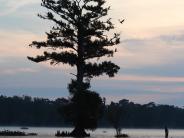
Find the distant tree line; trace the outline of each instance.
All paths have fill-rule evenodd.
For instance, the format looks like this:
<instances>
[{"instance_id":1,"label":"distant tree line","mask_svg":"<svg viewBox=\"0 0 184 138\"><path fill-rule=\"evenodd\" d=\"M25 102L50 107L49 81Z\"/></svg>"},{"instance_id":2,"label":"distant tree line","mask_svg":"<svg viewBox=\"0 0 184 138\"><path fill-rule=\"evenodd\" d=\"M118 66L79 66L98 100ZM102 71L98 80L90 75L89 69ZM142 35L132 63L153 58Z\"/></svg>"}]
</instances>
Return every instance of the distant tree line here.
<instances>
[{"instance_id":1,"label":"distant tree line","mask_svg":"<svg viewBox=\"0 0 184 138\"><path fill-rule=\"evenodd\" d=\"M165 125L170 127L171 128L184 128L184 109L171 105L159 105L152 102L143 105L134 103L129 101L130 100L123 99L116 103L111 102L111 104L106 106L106 111L104 114L105 118L109 118L107 122L111 122L112 125L119 125L123 128L163 128ZM114 118L110 113L110 118L109 116L109 112L111 113L115 113L115 116ZM116 115L116 114L117 113L121 115L122 116ZM118 120L119 122L117 123L114 121ZM114 128L117 126L113 126ZM114 119L115 118L115 120L111 120Z\"/></svg>"},{"instance_id":2,"label":"distant tree line","mask_svg":"<svg viewBox=\"0 0 184 138\"><path fill-rule=\"evenodd\" d=\"M152 102L147 104L142 105L140 104L136 104L127 100L123 99L116 103L112 102L108 105L104 105L103 114L98 124L102 127L116 127L116 125L120 126L124 128L162 128L166 125L172 128L184 128L184 109L178 107L167 105L158 105ZM64 121L64 116L62 113L62 107L69 101L64 98L59 98L55 100L52 100L40 98L32 98L28 96L19 97L17 96L12 97L0 96L0 126L8 126L12 125L15 126L19 125L20 126L70 126L70 123Z\"/></svg>"},{"instance_id":3,"label":"distant tree line","mask_svg":"<svg viewBox=\"0 0 184 138\"><path fill-rule=\"evenodd\" d=\"M23 125L42 126L49 126L63 124L63 120L61 115L58 112L58 104L62 102L59 101L60 99L53 101L47 99L39 98L32 98L28 96L18 97L19 96L10 97L0 96L0 125Z\"/></svg>"}]
</instances>

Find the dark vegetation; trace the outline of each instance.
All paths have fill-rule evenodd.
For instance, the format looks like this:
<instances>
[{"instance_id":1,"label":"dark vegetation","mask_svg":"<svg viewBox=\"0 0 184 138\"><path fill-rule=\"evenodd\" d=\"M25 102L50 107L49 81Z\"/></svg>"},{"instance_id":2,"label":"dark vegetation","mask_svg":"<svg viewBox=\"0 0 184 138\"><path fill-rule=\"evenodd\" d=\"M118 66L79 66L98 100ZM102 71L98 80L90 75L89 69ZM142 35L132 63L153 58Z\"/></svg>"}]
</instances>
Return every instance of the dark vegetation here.
<instances>
[{"instance_id":1,"label":"dark vegetation","mask_svg":"<svg viewBox=\"0 0 184 138\"><path fill-rule=\"evenodd\" d=\"M35 136L38 134L36 133L27 133L20 131L16 131L2 130L4 131L0 131L0 136Z\"/></svg>"},{"instance_id":2,"label":"dark vegetation","mask_svg":"<svg viewBox=\"0 0 184 138\"><path fill-rule=\"evenodd\" d=\"M90 81L93 77L97 77L103 75L107 75L112 78L118 71L121 68L109 60L98 60L104 57L112 57L117 50L115 46L120 43L120 35L116 33L109 35L114 28L114 24L111 22L111 18L107 17L110 7L105 6L106 0L42 0L41 6L47 9L45 14L39 14L39 18L45 19L54 23L53 27L46 34L46 41L33 41L30 46L44 51L42 55L37 55L34 57L28 57L28 59L32 61L37 63L44 62L48 62L52 65L63 64L67 64L72 67L75 67L76 71L75 73L70 73L74 76L68 86L68 89L71 97L68 102L65 106L63 114L66 120L70 121L75 128L70 134L72 136L88 136L84 129L89 129L93 130L97 128L97 122L100 116L101 109L102 105L102 100L98 93L90 90Z\"/></svg>"},{"instance_id":3,"label":"dark vegetation","mask_svg":"<svg viewBox=\"0 0 184 138\"><path fill-rule=\"evenodd\" d=\"M116 126L116 120L113 121L113 116L115 116L118 120L118 127L123 128L128 128L126 127L133 128L162 128L166 125L171 128L184 128L184 118L183 120L184 113L184 109L173 106L165 105L156 105L155 103L143 104L145 105L136 104L127 100L122 100L117 103L112 103L109 105L104 106L103 115L99 121L99 125L102 127L112 127ZM53 101L46 99L36 98L32 98L27 96L21 97L13 96L15 97L10 97L0 96L0 125L3 126L17 125L22 126L70 126L71 124L65 122L63 118L64 118L64 114L62 114L63 106L69 101L63 98ZM115 113L113 107L116 105L122 111L121 115L109 115L109 112Z\"/></svg>"},{"instance_id":4,"label":"dark vegetation","mask_svg":"<svg viewBox=\"0 0 184 138\"><path fill-rule=\"evenodd\" d=\"M113 102L105 108L106 113L108 122L115 128L116 132L116 137L118 137L125 136L121 134L122 127L121 122L122 124L122 119L125 117L123 117L125 112L121 105L117 104L119 103L113 103Z\"/></svg>"},{"instance_id":5,"label":"dark vegetation","mask_svg":"<svg viewBox=\"0 0 184 138\"><path fill-rule=\"evenodd\" d=\"M72 133L65 131L60 131L58 130L55 135L57 137L72 137ZM91 135L86 133L84 137L87 137L85 136L89 137Z\"/></svg>"},{"instance_id":6,"label":"dark vegetation","mask_svg":"<svg viewBox=\"0 0 184 138\"><path fill-rule=\"evenodd\" d=\"M26 136L26 133L24 132L19 131L15 131L3 130L5 131L0 131L0 136Z\"/></svg>"}]
</instances>

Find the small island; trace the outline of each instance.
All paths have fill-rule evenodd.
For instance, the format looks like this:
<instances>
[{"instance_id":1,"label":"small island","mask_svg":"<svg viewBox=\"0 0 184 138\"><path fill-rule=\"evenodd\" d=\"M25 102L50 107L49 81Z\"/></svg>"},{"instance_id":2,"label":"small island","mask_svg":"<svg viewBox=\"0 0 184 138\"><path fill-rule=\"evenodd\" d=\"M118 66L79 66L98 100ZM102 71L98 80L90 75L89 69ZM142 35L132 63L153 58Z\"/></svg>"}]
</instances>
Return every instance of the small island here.
<instances>
[{"instance_id":1,"label":"small island","mask_svg":"<svg viewBox=\"0 0 184 138\"><path fill-rule=\"evenodd\" d=\"M6 130L2 130L4 131L0 131L0 136L37 136L37 133L27 133L20 131L14 131Z\"/></svg>"},{"instance_id":2,"label":"small island","mask_svg":"<svg viewBox=\"0 0 184 138\"><path fill-rule=\"evenodd\" d=\"M74 137L76 136L72 133L66 131L62 131L62 132L58 130L55 135L57 137ZM90 134L84 133L81 135L84 137L90 137Z\"/></svg>"}]
</instances>

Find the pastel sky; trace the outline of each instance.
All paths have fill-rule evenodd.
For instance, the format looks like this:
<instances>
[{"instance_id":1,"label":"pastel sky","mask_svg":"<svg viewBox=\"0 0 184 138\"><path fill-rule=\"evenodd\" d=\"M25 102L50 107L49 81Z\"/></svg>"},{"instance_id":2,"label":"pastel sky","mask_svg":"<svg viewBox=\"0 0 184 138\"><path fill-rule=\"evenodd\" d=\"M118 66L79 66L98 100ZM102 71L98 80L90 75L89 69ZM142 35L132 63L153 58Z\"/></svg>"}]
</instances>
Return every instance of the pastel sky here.
<instances>
[{"instance_id":1,"label":"pastel sky","mask_svg":"<svg viewBox=\"0 0 184 138\"><path fill-rule=\"evenodd\" d=\"M145 103L153 101L159 104L172 104L180 106L184 106L184 31L184 0L107 0L107 4L112 6L109 15L113 20L116 25L116 31L121 33L121 43L118 47L118 52L112 60L122 68L117 76L110 79L105 76L98 78L92 79L92 89L97 91L109 101L116 101L125 98L138 103ZM55 98L63 96L67 97L69 95L67 91L67 85L73 76L69 74L75 71L69 67L61 65L53 67L49 66L47 63L37 64L30 62L26 57L38 54L42 52L27 46L34 40L45 40L45 33L53 25L47 21L38 18L36 15L45 10L40 6L41 0L0 0L0 85L0 94L11 96L16 95L27 95L51 98ZM117 19L122 19L125 18L125 21L123 25L119 24Z\"/></svg>"}]
</instances>

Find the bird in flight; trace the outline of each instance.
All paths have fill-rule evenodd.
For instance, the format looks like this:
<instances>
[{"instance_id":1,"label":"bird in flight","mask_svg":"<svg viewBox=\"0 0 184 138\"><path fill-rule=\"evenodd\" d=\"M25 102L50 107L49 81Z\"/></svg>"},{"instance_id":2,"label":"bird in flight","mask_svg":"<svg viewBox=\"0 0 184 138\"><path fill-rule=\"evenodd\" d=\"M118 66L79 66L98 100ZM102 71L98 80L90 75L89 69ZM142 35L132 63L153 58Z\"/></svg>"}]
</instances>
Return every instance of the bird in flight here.
<instances>
[{"instance_id":1,"label":"bird in flight","mask_svg":"<svg viewBox=\"0 0 184 138\"><path fill-rule=\"evenodd\" d=\"M125 20L126 19L120 20L119 18L119 22L122 24Z\"/></svg>"}]
</instances>

